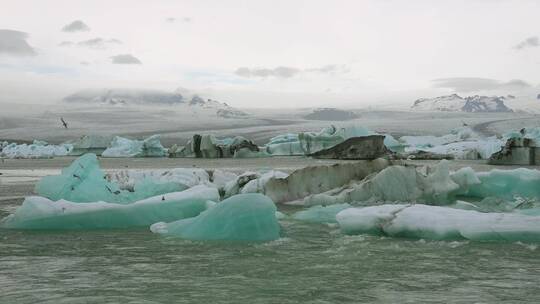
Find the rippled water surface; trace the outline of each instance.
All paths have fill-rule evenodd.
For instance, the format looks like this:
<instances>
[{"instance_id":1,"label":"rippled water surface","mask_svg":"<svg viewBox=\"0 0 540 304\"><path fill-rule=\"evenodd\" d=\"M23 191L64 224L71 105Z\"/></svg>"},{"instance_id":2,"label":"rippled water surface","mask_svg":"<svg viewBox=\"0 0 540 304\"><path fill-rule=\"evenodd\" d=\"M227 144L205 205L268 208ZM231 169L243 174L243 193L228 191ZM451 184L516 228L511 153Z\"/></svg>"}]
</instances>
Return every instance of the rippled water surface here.
<instances>
[{"instance_id":1,"label":"rippled water surface","mask_svg":"<svg viewBox=\"0 0 540 304\"><path fill-rule=\"evenodd\" d=\"M385 303L410 303L427 302L450 303L484 303L507 302L540 303L540 250L537 245L514 243L442 242L385 238L369 236L342 236L336 226L328 225L306 224L290 220L282 221L284 236L280 240L263 244L196 242L161 237L153 234L146 229L63 232L29 232L0 230L0 303L300 303L378 302ZM2 217L8 208L3 208Z\"/></svg>"}]
</instances>

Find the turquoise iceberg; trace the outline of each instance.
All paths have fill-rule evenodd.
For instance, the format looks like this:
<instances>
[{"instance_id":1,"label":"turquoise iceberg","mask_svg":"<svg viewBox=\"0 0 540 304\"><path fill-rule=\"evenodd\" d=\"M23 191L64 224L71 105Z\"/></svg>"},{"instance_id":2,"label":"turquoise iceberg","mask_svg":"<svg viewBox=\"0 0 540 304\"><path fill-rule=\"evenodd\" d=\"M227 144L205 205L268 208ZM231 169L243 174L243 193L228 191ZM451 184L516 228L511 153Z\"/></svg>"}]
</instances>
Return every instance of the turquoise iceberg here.
<instances>
[{"instance_id":1,"label":"turquoise iceberg","mask_svg":"<svg viewBox=\"0 0 540 304\"><path fill-rule=\"evenodd\" d=\"M203 212L195 218L191 218L169 223L160 222L153 225L150 228L152 232L166 235L175 236L185 239L192 240L222 240L245 241L271 241L279 238L280 227L276 218L276 208L271 199L261 194L253 193L249 194L240 194L229 198Z\"/></svg>"},{"instance_id":2,"label":"turquoise iceberg","mask_svg":"<svg viewBox=\"0 0 540 304\"><path fill-rule=\"evenodd\" d=\"M101 202L83 203L75 203L64 200L54 201L41 197L28 197L18 209L0 222L0 227L12 229L34 229L38 230L51 229L59 229L63 230L80 229L124 228L146 226L159 221L172 221L197 216L220 198L217 189L204 186L197 186L181 192L170 193L127 204L121 204Z\"/></svg>"},{"instance_id":3,"label":"turquoise iceberg","mask_svg":"<svg viewBox=\"0 0 540 304\"><path fill-rule=\"evenodd\" d=\"M344 204L338 204L327 206L314 206L306 210L296 212L293 216L294 219L308 222L319 223L337 223L336 216L339 212L343 210L351 207L352 206L346 203Z\"/></svg>"},{"instance_id":4,"label":"turquoise iceberg","mask_svg":"<svg viewBox=\"0 0 540 304\"><path fill-rule=\"evenodd\" d=\"M53 201L57 201L63 199L72 202L94 202L101 201L113 203L129 203L160 194L185 190L187 186L180 183L167 182L161 183L156 183L149 179L144 179L134 185L134 192L120 189L117 183L107 181L103 172L99 167L99 163L95 154L85 154L77 159L68 167L63 169L60 175L43 177L36 185L35 190L38 195L45 197Z\"/></svg>"}]
</instances>

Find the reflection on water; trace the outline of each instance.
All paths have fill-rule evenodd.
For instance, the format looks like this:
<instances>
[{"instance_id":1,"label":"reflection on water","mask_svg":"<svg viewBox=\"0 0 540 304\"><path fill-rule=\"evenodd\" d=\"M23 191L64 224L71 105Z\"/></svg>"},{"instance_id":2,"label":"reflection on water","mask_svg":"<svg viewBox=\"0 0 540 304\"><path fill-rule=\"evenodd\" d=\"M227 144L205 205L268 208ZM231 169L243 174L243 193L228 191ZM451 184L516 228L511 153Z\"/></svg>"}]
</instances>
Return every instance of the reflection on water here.
<instances>
[{"instance_id":1,"label":"reflection on water","mask_svg":"<svg viewBox=\"0 0 540 304\"><path fill-rule=\"evenodd\" d=\"M510 243L480 243L461 241L452 242L396 239L370 236L342 236L335 225L306 224L287 220L282 222L284 234L281 239L268 243L254 243L193 242L157 236L146 230L115 230L64 232L29 232L0 230L0 303L196 303L311 303L362 302L403 303L434 302L447 303L540 302L540 250L536 244ZM4 216L11 207L3 204L0 215Z\"/></svg>"}]
</instances>

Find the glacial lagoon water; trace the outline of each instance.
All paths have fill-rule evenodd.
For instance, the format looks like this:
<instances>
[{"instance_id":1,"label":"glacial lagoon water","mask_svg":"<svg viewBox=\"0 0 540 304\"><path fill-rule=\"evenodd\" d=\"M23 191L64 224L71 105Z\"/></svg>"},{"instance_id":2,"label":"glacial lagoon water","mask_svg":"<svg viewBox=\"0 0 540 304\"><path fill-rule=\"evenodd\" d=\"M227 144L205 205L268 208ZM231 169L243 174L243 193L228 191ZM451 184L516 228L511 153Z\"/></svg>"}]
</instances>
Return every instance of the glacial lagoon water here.
<instances>
[{"instance_id":1,"label":"glacial lagoon water","mask_svg":"<svg viewBox=\"0 0 540 304\"><path fill-rule=\"evenodd\" d=\"M366 236L344 236L335 224L311 224L289 219L281 220L282 238L266 243L244 243L188 241L154 234L147 229L74 231L32 231L0 230L0 303L230 303L540 303L540 245L515 242L432 241ZM71 162L70 157L48 160L13 160L3 164L0 191L0 218L12 213L22 202L23 196L31 194L36 181L45 175L56 174ZM141 159L117 160L102 159L106 168L189 167L195 160L165 159ZM248 169L261 167L260 160L243 160L241 166L234 160L206 161L195 164L202 166ZM316 161L305 159L279 159L273 169L302 167ZM280 211L290 215L301 209L279 206Z\"/></svg>"},{"instance_id":2,"label":"glacial lagoon water","mask_svg":"<svg viewBox=\"0 0 540 304\"><path fill-rule=\"evenodd\" d=\"M80 231L22 231L0 230L0 303L292 303L540 303L540 247L535 244L488 242L411 240L370 236L343 236L336 225L308 223L287 219L281 222L283 236L278 240L266 243L197 242L165 237L151 233L148 229ZM20 201L3 201L0 216L6 216ZM282 211L288 215L296 211L289 208Z\"/></svg>"}]
</instances>

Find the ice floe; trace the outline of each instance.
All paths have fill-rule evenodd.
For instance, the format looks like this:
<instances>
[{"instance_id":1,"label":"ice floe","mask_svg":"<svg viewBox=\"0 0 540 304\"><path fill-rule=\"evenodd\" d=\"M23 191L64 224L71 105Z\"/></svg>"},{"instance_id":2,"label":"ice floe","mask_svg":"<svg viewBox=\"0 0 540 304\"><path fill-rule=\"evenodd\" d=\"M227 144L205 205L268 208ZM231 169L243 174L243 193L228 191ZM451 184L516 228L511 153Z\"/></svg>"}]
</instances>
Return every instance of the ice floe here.
<instances>
[{"instance_id":1,"label":"ice floe","mask_svg":"<svg viewBox=\"0 0 540 304\"><path fill-rule=\"evenodd\" d=\"M221 240L244 241L269 241L279 239L280 227L276 217L276 207L272 201L264 195L251 193L236 195L221 202L203 212L196 217L177 221L169 223L161 222L153 224L150 228L152 232L170 236L174 236L190 240Z\"/></svg>"},{"instance_id":2,"label":"ice floe","mask_svg":"<svg viewBox=\"0 0 540 304\"><path fill-rule=\"evenodd\" d=\"M468 210L462 210L445 207L416 204L414 205L384 205L359 208L349 208L338 213L336 217L342 231L347 234L373 234L390 236L440 240L466 239L480 241L540 241L540 216L534 216L512 213L484 213Z\"/></svg>"},{"instance_id":3,"label":"ice floe","mask_svg":"<svg viewBox=\"0 0 540 304\"><path fill-rule=\"evenodd\" d=\"M46 158L51 158L60 156L64 156L68 155L73 148L72 144L51 145L44 141L34 140L32 144L20 144L4 142L0 143L0 158L21 158L25 159Z\"/></svg>"},{"instance_id":4,"label":"ice floe","mask_svg":"<svg viewBox=\"0 0 540 304\"><path fill-rule=\"evenodd\" d=\"M167 156L168 152L162 145L160 141L160 135L153 135L143 140L136 140L128 139L123 137L117 136L111 141L111 146L106 149L102 154L103 157L162 157Z\"/></svg>"},{"instance_id":5,"label":"ice floe","mask_svg":"<svg viewBox=\"0 0 540 304\"><path fill-rule=\"evenodd\" d=\"M65 200L53 201L43 197L27 197L21 206L11 215L3 219L0 223L0 227L14 229L61 229L65 230L74 229L126 228L133 227L147 226L160 221L173 221L196 216L214 204L212 201L219 201L219 195L217 189L200 185L181 192L169 193L149 198L128 204L109 203L101 201L85 203L73 202Z\"/></svg>"},{"instance_id":6,"label":"ice floe","mask_svg":"<svg viewBox=\"0 0 540 304\"><path fill-rule=\"evenodd\" d=\"M55 201L63 199L73 202L92 202L103 201L113 203L128 203L164 193L180 191L187 189L188 185L176 182L160 181L156 181L150 178L142 178L138 183L134 183L132 189L126 190L120 188L118 184L114 181L110 182L106 180L104 172L100 168L96 155L92 154L85 154L77 159L68 167L63 169L61 175L47 176L42 178L36 185L36 193L51 200Z\"/></svg>"}]
</instances>

